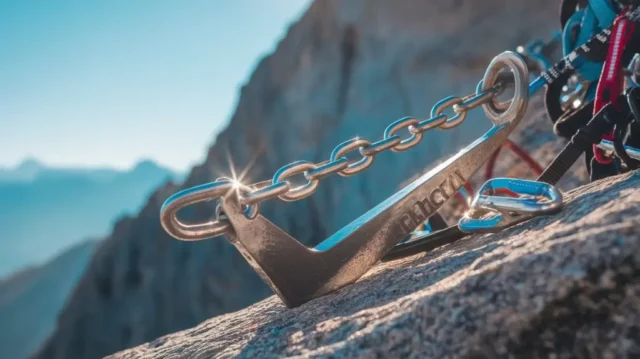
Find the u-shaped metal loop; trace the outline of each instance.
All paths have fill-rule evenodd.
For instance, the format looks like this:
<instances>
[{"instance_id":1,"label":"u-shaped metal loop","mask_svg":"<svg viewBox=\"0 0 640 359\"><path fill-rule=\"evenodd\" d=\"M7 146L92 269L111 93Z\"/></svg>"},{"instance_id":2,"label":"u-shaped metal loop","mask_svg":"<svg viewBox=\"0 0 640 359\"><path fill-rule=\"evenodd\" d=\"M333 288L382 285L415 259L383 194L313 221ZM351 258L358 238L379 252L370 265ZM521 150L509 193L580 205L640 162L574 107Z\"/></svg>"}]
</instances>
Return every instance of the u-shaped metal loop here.
<instances>
[{"instance_id":1,"label":"u-shaped metal loop","mask_svg":"<svg viewBox=\"0 0 640 359\"><path fill-rule=\"evenodd\" d=\"M490 63L483 77L481 91L486 91L492 88L496 85L500 71L506 66L514 73L514 93L507 109L505 110L496 106L499 101L495 98L491 101L482 105L484 111L487 117L496 125L512 122L514 119L523 117L526 111L529 97L528 70L524 59L516 53L511 51L506 51L495 57Z\"/></svg>"},{"instance_id":2,"label":"u-shaped metal loop","mask_svg":"<svg viewBox=\"0 0 640 359\"><path fill-rule=\"evenodd\" d=\"M181 209L194 204L208 201L212 198L224 196L234 189L231 181L225 180L208 183L179 191L168 198L164 203L160 212L162 226L170 235L177 239L187 241L194 241L221 235L230 230L231 226L228 221L221 221L217 219L209 222L193 224L186 224L177 219L177 212Z\"/></svg>"},{"instance_id":3,"label":"u-shaped metal loop","mask_svg":"<svg viewBox=\"0 0 640 359\"><path fill-rule=\"evenodd\" d=\"M460 220L458 224L459 229L466 233L494 233L511 226L537 216L556 213L563 208L563 197L561 193L555 186L541 182L517 179L503 178L495 178L486 182L478 192L471 203L470 209ZM518 195L521 197L510 197L493 195L500 190L507 191ZM491 195L484 194L491 191Z\"/></svg>"},{"instance_id":4,"label":"u-shaped metal loop","mask_svg":"<svg viewBox=\"0 0 640 359\"><path fill-rule=\"evenodd\" d=\"M177 218L177 212L188 206L209 201L213 198L223 197L237 191L248 191L248 188L244 188L238 183L226 178L223 178L209 183L179 191L168 198L161 207L160 216L161 223L166 232L176 239L184 241L197 241L222 235L232 231L232 226L228 221L218 218L208 222L191 224L184 223ZM254 204L246 207L243 214L251 218L257 215L259 204Z\"/></svg>"}]
</instances>

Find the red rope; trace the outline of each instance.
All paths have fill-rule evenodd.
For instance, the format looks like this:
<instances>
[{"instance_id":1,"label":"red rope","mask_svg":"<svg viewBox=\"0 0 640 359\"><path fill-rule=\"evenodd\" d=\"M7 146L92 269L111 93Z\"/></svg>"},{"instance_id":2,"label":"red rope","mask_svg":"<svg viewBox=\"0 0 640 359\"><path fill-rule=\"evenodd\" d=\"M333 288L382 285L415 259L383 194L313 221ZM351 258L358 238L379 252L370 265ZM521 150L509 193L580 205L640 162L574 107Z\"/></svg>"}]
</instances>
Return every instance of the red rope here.
<instances>
[{"instance_id":1,"label":"red rope","mask_svg":"<svg viewBox=\"0 0 640 359\"><path fill-rule=\"evenodd\" d=\"M543 169L526 151L510 140L507 139L505 143L497 150L493 154L490 158L487 164L485 171L485 181L493 178L494 167L500 152L502 148L507 148L527 163L536 176L538 176L543 173Z\"/></svg>"}]
</instances>

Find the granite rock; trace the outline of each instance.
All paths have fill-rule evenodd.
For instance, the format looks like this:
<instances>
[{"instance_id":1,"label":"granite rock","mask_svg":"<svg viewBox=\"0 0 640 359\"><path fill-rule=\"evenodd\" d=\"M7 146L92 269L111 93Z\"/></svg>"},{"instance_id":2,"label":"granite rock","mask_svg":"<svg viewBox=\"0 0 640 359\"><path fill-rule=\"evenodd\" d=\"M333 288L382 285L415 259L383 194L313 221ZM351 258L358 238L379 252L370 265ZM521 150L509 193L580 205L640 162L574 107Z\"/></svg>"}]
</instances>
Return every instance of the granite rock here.
<instances>
[{"instance_id":1,"label":"granite rock","mask_svg":"<svg viewBox=\"0 0 640 359\"><path fill-rule=\"evenodd\" d=\"M566 206L558 215L535 218L497 234L474 235L431 252L377 265L355 284L292 309L286 309L275 295L243 310L212 318L191 329L162 337L151 342L109 357L113 359L166 358L264 358L287 357L323 358L514 358L619 358L640 356L640 215L640 171L584 185L566 194Z\"/></svg>"}]
</instances>

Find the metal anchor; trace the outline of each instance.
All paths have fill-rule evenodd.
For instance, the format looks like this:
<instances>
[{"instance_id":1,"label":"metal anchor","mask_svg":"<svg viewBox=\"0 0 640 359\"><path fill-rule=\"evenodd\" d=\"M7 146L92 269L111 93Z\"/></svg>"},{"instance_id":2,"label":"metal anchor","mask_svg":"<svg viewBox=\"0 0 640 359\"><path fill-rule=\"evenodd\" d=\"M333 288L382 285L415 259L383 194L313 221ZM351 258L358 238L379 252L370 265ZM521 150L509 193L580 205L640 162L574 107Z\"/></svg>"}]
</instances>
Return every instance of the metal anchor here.
<instances>
[{"instance_id":1,"label":"metal anchor","mask_svg":"<svg viewBox=\"0 0 640 359\"><path fill-rule=\"evenodd\" d=\"M177 239L191 241L223 235L236 246L248 262L288 307L298 306L310 300L334 291L357 280L399 242L435 213L445 201L455 194L504 142L523 117L527 107L529 95L543 84L539 80L527 86L528 71L524 60L515 53L509 51L496 56L489 65L478 90L473 96L462 98L448 97L435 106L429 119L421 122L412 118L403 118L388 126L383 140L373 143L356 138L337 146L329 162L313 165L299 161L283 167L266 187L244 185L225 179L181 191L167 199L161 210L161 222L166 231ZM494 125L488 132L452 157L367 212L313 248L306 247L259 214L257 205L263 200L277 196L286 201L301 199L313 193L318 180L330 173L338 171L347 177L370 166L374 154L384 150L401 151L418 143L422 132L434 127L453 128L463 121L467 110L481 105L486 115ZM185 224L175 216L182 207L220 197L218 219L203 223ZM498 74L507 67L514 74L513 97L509 102L501 102L490 94L499 87ZM306 185L296 188L281 179L303 170L310 182ZM358 148L365 158L350 165L342 154ZM412 137L402 140L394 133L407 125ZM441 113L444 108L452 105L456 115L450 119Z\"/></svg>"},{"instance_id":2,"label":"metal anchor","mask_svg":"<svg viewBox=\"0 0 640 359\"><path fill-rule=\"evenodd\" d=\"M488 88L495 83L499 70L508 67L513 71L515 78L514 97L506 111L499 111L491 102L483 107L487 116L491 119L494 125L487 133L444 163L430 171L340 230L314 248L306 247L261 215L249 218L245 215L237 195L225 195L222 204L222 209L234 230L225 235L238 249L250 264L288 307L298 306L310 300L334 291L357 280L401 240L421 223L428 219L447 199L455 194L505 140L522 118L528 104L527 69L523 59L511 52L504 52L491 62L483 79L484 87Z\"/></svg>"}]
</instances>

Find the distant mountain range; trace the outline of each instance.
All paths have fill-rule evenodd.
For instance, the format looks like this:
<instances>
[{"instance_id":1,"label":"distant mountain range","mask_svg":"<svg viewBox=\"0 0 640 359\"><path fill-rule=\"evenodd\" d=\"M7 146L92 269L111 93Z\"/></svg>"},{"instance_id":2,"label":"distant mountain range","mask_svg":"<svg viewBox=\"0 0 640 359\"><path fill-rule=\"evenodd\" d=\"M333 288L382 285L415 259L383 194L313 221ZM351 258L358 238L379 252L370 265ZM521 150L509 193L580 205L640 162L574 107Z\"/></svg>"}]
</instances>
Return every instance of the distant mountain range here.
<instances>
[{"instance_id":1,"label":"distant mountain range","mask_svg":"<svg viewBox=\"0 0 640 359\"><path fill-rule=\"evenodd\" d=\"M0 281L0 338L0 358L26 358L35 351L54 329L58 313L63 306L69 294L79 279L99 242L92 240L79 243L70 248L52 260L41 266L28 268Z\"/></svg>"},{"instance_id":2,"label":"distant mountain range","mask_svg":"<svg viewBox=\"0 0 640 359\"><path fill-rule=\"evenodd\" d=\"M0 252L0 279L29 265L41 263L81 240L88 238L98 238L107 234L115 219L127 213L135 213L154 189L169 180L179 181L181 176L150 161L142 161L133 168L127 171L106 168L55 168L44 165L36 160L30 159L11 169L0 169L0 241L2 250Z\"/></svg>"},{"instance_id":3,"label":"distant mountain range","mask_svg":"<svg viewBox=\"0 0 640 359\"><path fill-rule=\"evenodd\" d=\"M35 159L31 158L25 160L15 167L6 169L0 168L0 183L5 183L18 182L27 183L42 178L78 176L82 176L99 181L107 181L112 179L123 172L118 170L110 168L85 168L81 167L73 168L74 167L67 168L49 167ZM144 161L139 164L148 164L152 166L156 166L152 161Z\"/></svg>"}]
</instances>

